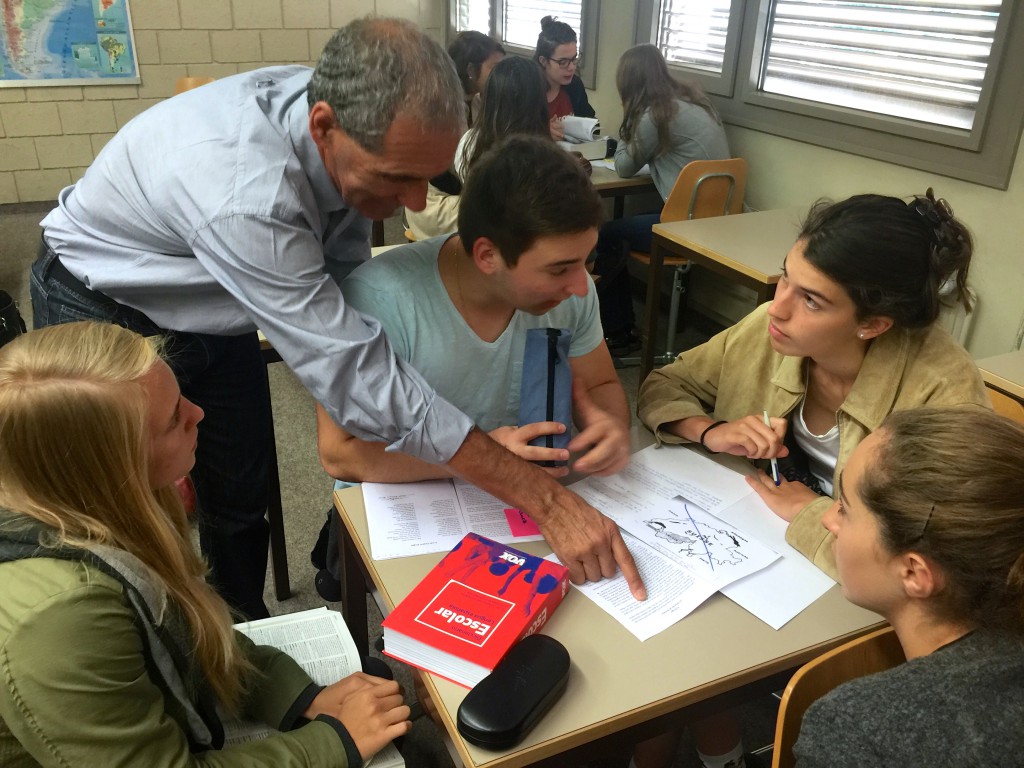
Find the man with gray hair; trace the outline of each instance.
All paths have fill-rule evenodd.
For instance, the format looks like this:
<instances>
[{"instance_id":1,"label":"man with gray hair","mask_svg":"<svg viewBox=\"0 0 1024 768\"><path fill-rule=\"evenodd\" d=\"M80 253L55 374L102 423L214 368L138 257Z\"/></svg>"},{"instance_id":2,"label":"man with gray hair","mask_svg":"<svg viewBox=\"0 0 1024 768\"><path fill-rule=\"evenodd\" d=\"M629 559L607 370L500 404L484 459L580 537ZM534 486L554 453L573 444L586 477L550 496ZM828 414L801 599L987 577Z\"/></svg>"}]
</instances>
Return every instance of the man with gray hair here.
<instances>
[{"instance_id":1,"label":"man with gray hair","mask_svg":"<svg viewBox=\"0 0 1024 768\"><path fill-rule=\"evenodd\" d=\"M332 419L352 433L433 463L447 463L455 472L532 514L578 580L612 575L618 562L640 594L640 579L614 524L535 468L511 456L435 393L414 370L395 358L378 324L346 306L336 281L369 256L370 219L387 217L399 206L422 210L428 180L450 166L464 123L461 87L443 49L409 22L368 17L351 23L331 37L313 73L306 67L271 67L226 78L160 103L132 120L110 140L80 181L60 193L57 206L43 221L43 241L30 281L35 326L98 318L166 339L168 358L185 396L204 409L193 476L198 498L201 545L211 565L211 581L230 604L252 619L268 614L262 599L267 557L266 493L272 431L269 387L256 333L259 327ZM150 461L159 461L162 435L153 435Z\"/></svg>"}]
</instances>

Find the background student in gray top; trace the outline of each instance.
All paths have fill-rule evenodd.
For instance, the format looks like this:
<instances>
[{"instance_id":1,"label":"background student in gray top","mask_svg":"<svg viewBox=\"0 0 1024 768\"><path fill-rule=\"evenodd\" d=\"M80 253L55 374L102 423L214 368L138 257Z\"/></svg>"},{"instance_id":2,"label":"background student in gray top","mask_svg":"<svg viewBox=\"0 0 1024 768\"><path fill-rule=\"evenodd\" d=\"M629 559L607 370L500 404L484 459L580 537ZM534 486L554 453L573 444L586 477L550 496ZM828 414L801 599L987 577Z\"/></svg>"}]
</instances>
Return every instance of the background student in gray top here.
<instances>
[{"instance_id":1,"label":"background student in gray top","mask_svg":"<svg viewBox=\"0 0 1024 768\"><path fill-rule=\"evenodd\" d=\"M673 79L659 48L645 43L629 49L622 54L617 67L616 86L624 109L614 161L617 174L625 178L634 176L647 164L662 201L667 201L681 170L692 161L728 159L730 152L724 129L716 110L698 83ZM634 333L634 315L626 263L629 250L650 253L653 225L660 221L661 209L651 212L610 221L601 228L594 272L602 278L598 285L603 323L611 354L623 357L639 348L640 337Z\"/></svg>"},{"instance_id":2,"label":"background student in gray top","mask_svg":"<svg viewBox=\"0 0 1024 768\"><path fill-rule=\"evenodd\" d=\"M1020 765L1024 751L1024 537L1024 426L984 409L968 406L948 409L931 408L894 413L857 447L843 471L839 499L825 516L823 523L836 537L833 546L844 595L851 601L880 614L892 624L908 661L888 671L847 682L811 706L806 713L794 751L800 768Z\"/></svg>"},{"instance_id":3,"label":"background student in gray top","mask_svg":"<svg viewBox=\"0 0 1024 768\"><path fill-rule=\"evenodd\" d=\"M268 383L255 332L259 327L331 417L355 434L433 463L446 463L457 473L531 513L578 579L612 575L617 561L637 586L640 581L614 524L535 468L510 456L393 355L377 323L347 307L335 282L369 256L369 219L388 217L397 207L423 208L427 180L449 167L464 124L461 88L446 52L412 24L394 19L361 19L339 30L327 44L314 71L301 67L274 67L227 78L158 104L127 124L107 145L79 183L61 192L57 208L43 220L44 247L32 269L31 286L36 327L89 317L110 320L144 333L168 335L171 360L186 396L206 411L194 475L201 511L200 538L217 587L233 606L252 618L267 615L262 599L267 554L266 481L271 430Z\"/></svg>"}]
</instances>

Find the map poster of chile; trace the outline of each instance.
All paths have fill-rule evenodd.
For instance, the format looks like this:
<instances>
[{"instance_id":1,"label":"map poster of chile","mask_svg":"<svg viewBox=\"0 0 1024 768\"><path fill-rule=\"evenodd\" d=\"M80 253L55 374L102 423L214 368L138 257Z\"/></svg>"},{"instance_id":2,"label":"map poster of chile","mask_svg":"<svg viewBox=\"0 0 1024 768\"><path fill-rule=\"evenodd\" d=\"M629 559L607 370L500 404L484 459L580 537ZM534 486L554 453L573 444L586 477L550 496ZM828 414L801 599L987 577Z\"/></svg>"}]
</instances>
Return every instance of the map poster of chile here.
<instances>
[{"instance_id":1,"label":"map poster of chile","mask_svg":"<svg viewBox=\"0 0 1024 768\"><path fill-rule=\"evenodd\" d=\"M0 27L0 87L136 84L140 82L127 0L0 0L2 23Z\"/></svg>"}]
</instances>

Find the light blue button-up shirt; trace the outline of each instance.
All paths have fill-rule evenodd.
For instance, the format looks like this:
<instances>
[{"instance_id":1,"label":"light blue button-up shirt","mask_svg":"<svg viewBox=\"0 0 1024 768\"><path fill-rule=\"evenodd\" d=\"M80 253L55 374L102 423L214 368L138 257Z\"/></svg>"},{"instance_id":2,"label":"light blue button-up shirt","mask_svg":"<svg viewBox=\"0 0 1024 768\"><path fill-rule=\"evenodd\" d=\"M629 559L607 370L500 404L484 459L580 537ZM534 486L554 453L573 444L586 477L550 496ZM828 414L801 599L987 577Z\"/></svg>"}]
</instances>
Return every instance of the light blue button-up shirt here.
<instances>
[{"instance_id":1,"label":"light blue button-up shirt","mask_svg":"<svg viewBox=\"0 0 1024 768\"><path fill-rule=\"evenodd\" d=\"M392 448L434 463L446 463L460 446L473 423L437 394L413 369L395 357L378 323L347 306L336 282L369 256L369 221L348 206L328 176L309 132L306 87L312 70L304 67L274 67L226 78L163 101L131 120L104 148L79 183L61 191L57 207L43 221L44 237L68 270L91 288L142 312L163 328L232 336L260 328L310 392L346 430L363 439L388 442Z\"/></svg>"}]
</instances>

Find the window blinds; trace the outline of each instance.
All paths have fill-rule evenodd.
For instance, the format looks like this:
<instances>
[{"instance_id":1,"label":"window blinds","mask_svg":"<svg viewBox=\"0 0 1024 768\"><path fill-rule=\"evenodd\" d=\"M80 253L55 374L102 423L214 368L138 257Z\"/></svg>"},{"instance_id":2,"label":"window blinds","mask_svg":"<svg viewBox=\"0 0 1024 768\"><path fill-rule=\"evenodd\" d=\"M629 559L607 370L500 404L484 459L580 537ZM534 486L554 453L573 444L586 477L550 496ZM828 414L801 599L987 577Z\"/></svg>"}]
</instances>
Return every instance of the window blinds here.
<instances>
[{"instance_id":1,"label":"window blinds","mask_svg":"<svg viewBox=\"0 0 1024 768\"><path fill-rule=\"evenodd\" d=\"M1001 5L1000 0L967 0L955 3L939 3L920 0L859 1L837 0L775 0L770 10L768 39L760 84L762 91L968 130L973 126Z\"/></svg>"},{"instance_id":2,"label":"window blinds","mask_svg":"<svg viewBox=\"0 0 1024 768\"><path fill-rule=\"evenodd\" d=\"M717 74L722 74L724 56L731 6L730 0L666 0L661 3L657 44L668 62Z\"/></svg>"}]
</instances>

